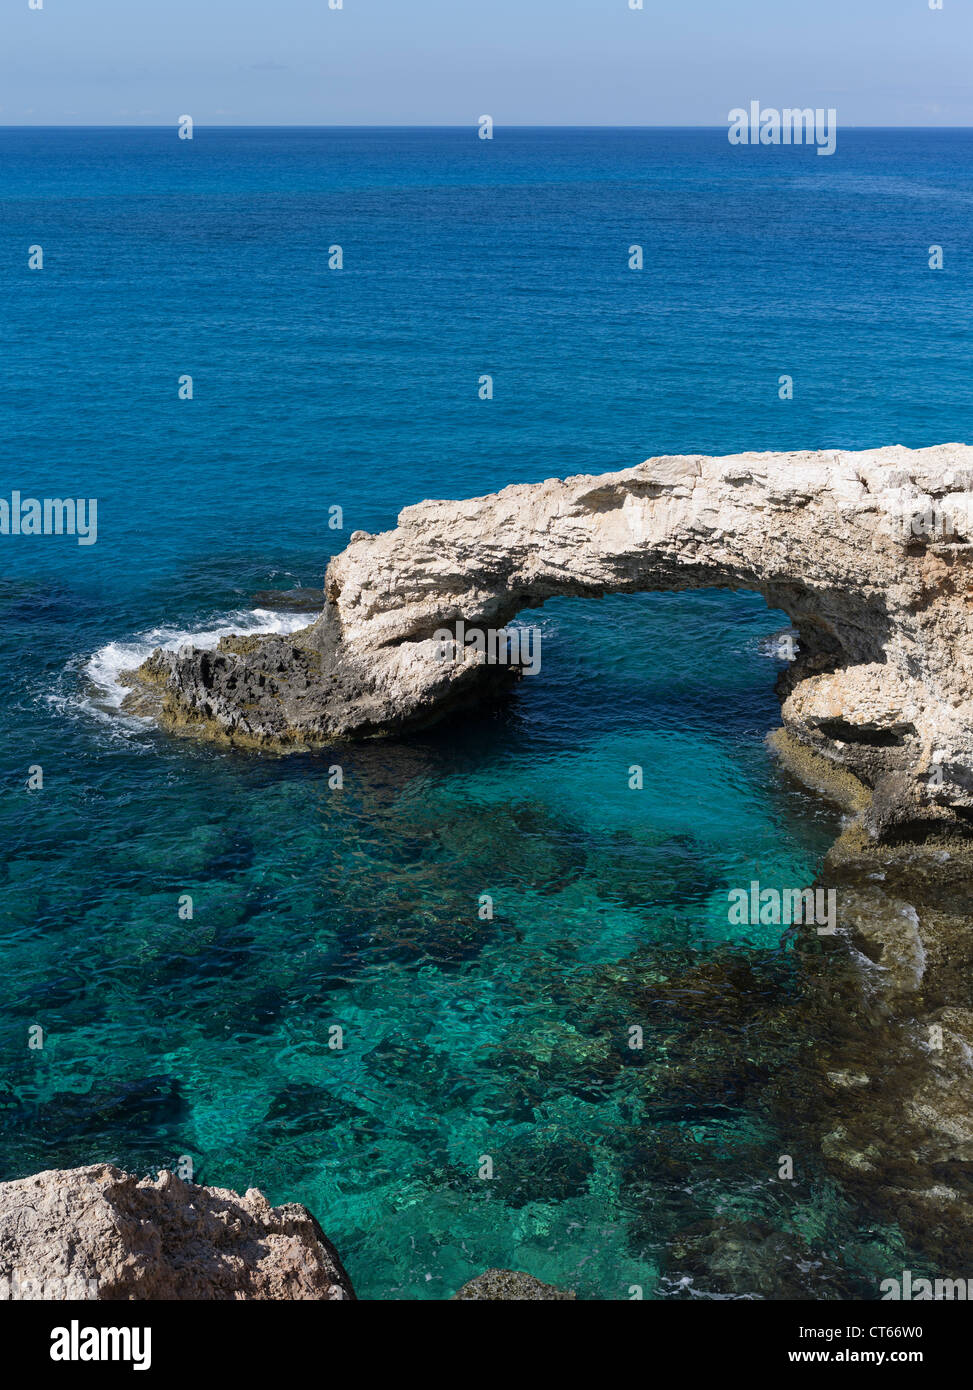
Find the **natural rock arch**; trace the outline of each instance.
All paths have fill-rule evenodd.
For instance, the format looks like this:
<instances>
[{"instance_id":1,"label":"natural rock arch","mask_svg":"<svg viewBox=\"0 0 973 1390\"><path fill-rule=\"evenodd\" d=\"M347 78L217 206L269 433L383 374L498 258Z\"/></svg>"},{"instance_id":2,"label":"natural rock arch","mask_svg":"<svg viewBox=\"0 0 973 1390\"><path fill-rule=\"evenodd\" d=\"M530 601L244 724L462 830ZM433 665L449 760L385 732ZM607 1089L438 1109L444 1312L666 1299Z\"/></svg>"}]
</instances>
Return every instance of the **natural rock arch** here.
<instances>
[{"instance_id":1,"label":"natural rock arch","mask_svg":"<svg viewBox=\"0 0 973 1390\"><path fill-rule=\"evenodd\" d=\"M791 740L876 788L871 825L880 830L927 820L964 820L973 810L973 645L970 634L973 564L973 447L951 444L913 451L898 446L867 451L658 457L623 472L509 487L496 494L460 501L427 501L403 510L397 529L374 536L358 531L327 569L324 611L308 628L289 636L226 638L216 652L157 652L139 669L129 707L152 707L168 727L281 750L423 727L510 680L511 667L483 662L472 647L443 641L443 629L494 632L551 597L716 587L755 590L788 615L799 632L799 655L780 683L783 723Z\"/></svg>"}]
</instances>

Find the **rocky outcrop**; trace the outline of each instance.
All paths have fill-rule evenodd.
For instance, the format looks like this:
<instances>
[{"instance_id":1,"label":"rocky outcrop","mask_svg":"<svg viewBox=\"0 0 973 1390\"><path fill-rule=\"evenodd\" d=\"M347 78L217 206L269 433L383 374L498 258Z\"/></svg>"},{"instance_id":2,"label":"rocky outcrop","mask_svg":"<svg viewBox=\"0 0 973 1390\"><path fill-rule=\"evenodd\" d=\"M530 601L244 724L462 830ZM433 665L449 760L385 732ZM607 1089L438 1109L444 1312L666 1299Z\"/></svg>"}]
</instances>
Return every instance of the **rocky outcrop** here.
<instances>
[{"instance_id":1,"label":"rocky outcrop","mask_svg":"<svg viewBox=\"0 0 973 1390\"><path fill-rule=\"evenodd\" d=\"M338 1256L309 1212L296 1203L274 1208L256 1188L244 1194L188 1184L170 1172L161 1172L157 1181L140 1181L107 1164L68 1170L54 1170L0 1185L0 1299L171 1300L350 1300L356 1297Z\"/></svg>"},{"instance_id":2,"label":"rocky outcrop","mask_svg":"<svg viewBox=\"0 0 973 1390\"><path fill-rule=\"evenodd\" d=\"M794 662L781 680L784 726L795 741L854 774L874 793L866 813L872 832L890 838L935 821L964 822L973 818L973 643L969 640L973 579L973 447L951 444L913 451L896 446L869 451L657 457L625 472L509 487L497 494L458 502L428 501L403 510L396 530L373 536L359 531L327 570L324 610L311 626L288 636L224 640L217 651L156 652L133 676L128 708L156 714L169 729L283 750L418 728L503 689L522 667L524 643L510 653L502 640L491 655L489 634L506 633L515 617L553 597L713 587L754 590L788 614L799 634ZM470 633L483 633L481 652Z\"/></svg>"},{"instance_id":3,"label":"rocky outcrop","mask_svg":"<svg viewBox=\"0 0 973 1390\"><path fill-rule=\"evenodd\" d=\"M543 1282L524 1272L495 1269L491 1269L469 1281L453 1296L453 1300L468 1301L569 1301L577 1298L574 1293Z\"/></svg>"},{"instance_id":4,"label":"rocky outcrop","mask_svg":"<svg viewBox=\"0 0 973 1390\"><path fill-rule=\"evenodd\" d=\"M894 1220L907 1239L941 1271L967 1268L973 1246L973 1204L970 1200L973 1142L973 847L931 835L922 843L876 844L852 823L831 849L822 870L822 880L837 888L842 930L834 937L797 945L807 958L799 1007L809 1041L786 1074L775 1079L776 1107L796 1140L805 1131L845 1190L879 1221Z\"/></svg>"}]
</instances>

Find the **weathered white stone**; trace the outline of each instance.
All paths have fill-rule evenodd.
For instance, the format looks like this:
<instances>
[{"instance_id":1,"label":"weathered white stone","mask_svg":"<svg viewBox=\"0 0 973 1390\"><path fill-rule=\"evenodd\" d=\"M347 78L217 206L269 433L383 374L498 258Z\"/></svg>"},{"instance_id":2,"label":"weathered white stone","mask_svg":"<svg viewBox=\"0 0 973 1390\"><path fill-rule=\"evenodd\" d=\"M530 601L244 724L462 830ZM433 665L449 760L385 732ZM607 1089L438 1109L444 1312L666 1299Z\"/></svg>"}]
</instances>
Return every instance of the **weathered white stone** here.
<instances>
[{"instance_id":1,"label":"weathered white stone","mask_svg":"<svg viewBox=\"0 0 973 1390\"><path fill-rule=\"evenodd\" d=\"M323 615L304 632L217 654L157 654L143 670L167 696L161 716L172 726L270 746L302 746L419 727L480 698L507 674L463 659L444 663L433 633L462 619L468 628L497 628L555 596L721 587L756 590L788 615L799 632L800 655L781 683L785 724L797 738L877 787L885 779L878 824L973 810L973 643L970 639L973 536L959 532L946 541L914 534L910 519L928 510L972 516L964 500L973 487L973 447L949 443L916 451L897 446L858 452L749 453L724 458L664 456L618 473L507 487L496 494L459 501L430 500L403 509L397 529L374 536L358 532L328 567Z\"/></svg>"}]
</instances>

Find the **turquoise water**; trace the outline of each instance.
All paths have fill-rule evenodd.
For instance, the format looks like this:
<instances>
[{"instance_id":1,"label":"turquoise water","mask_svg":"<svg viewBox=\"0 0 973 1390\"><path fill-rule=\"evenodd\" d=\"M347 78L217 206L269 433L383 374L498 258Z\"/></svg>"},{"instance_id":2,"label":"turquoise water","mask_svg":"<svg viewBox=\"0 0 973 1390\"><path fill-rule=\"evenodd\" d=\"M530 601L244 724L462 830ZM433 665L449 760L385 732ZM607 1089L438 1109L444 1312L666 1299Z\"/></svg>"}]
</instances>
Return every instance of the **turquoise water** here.
<instances>
[{"instance_id":1,"label":"turquoise water","mask_svg":"<svg viewBox=\"0 0 973 1390\"><path fill-rule=\"evenodd\" d=\"M308 1203L338 1246L363 1297L441 1298L490 1265L521 1268L595 1298L686 1296L679 1251L687 1231L753 1222L838 1265L806 1275L817 1297L860 1291L899 1236L872 1227L805 1155L796 1184L775 1177L788 1140L760 1082L787 1065L787 1034L755 1032L760 1011L788 1005L795 967L777 928L729 928L725 890L742 882L808 884L836 830L834 818L776 771L762 740L777 721L775 633L787 623L753 594L699 593L550 603L541 613L544 667L504 706L413 738L282 760L176 742L119 714L117 674L159 642L302 621L253 604L256 590L315 584L352 530L391 527L401 505L569 473L625 467L653 453L916 444L969 438L971 136L964 132L844 132L833 160L802 150L731 149L723 132L511 131L487 146L468 131L199 131L191 147L169 131L0 131L0 291L4 305L3 490L99 498L99 542L83 548L67 537L1 537L2 940L0 1178L105 1159L142 1173L191 1155L199 1180ZM495 400L477 400L480 374L495 375ZM795 400L777 399L777 376L794 375ZM44 271L26 269L30 244L45 246ZM929 244L944 245L945 270L927 269ZM645 270L627 269L631 243L645 246ZM746 1006L731 1014L718 1002L739 987ZM344 246L345 270L327 270L331 244ZM194 400L177 399L180 374L194 375ZM45 1030L44 1049L27 1049L32 1024ZM40 764L44 787L27 790L28 767ZM344 766L344 788L328 788L332 763Z\"/></svg>"}]
</instances>

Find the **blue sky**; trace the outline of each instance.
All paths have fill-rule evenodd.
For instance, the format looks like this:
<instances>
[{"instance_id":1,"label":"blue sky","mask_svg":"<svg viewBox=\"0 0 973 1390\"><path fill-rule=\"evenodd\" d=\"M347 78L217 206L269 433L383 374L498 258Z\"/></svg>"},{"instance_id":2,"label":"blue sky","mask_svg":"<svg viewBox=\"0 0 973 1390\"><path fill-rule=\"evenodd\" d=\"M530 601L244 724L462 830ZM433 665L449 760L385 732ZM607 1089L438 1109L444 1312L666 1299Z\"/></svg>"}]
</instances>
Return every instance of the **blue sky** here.
<instances>
[{"instance_id":1,"label":"blue sky","mask_svg":"<svg viewBox=\"0 0 973 1390\"><path fill-rule=\"evenodd\" d=\"M942 11L929 10L929 0L644 0L643 11L630 11L629 0L343 0L342 10L330 10L328 0L43 0L42 10L29 10L28 0L4 0L0 9L0 124L168 124L186 112L201 124L470 124L485 112L502 124L722 125L730 109L758 98L766 106L836 106L842 125L973 125L973 0L942 0Z\"/></svg>"}]
</instances>

